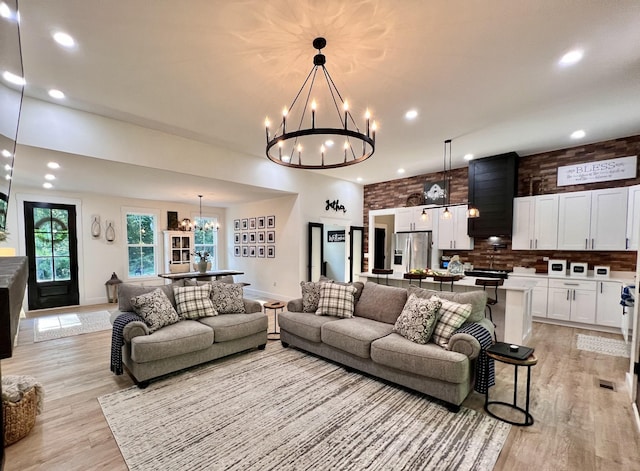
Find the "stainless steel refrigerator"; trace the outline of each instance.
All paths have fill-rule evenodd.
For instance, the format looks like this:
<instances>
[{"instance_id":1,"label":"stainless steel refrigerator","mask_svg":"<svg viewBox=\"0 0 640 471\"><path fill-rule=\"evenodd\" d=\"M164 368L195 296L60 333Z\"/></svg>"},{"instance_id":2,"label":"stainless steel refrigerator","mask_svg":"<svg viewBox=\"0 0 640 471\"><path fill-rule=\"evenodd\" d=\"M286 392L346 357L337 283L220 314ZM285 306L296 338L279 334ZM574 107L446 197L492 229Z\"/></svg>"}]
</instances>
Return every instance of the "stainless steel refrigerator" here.
<instances>
[{"instance_id":1,"label":"stainless steel refrigerator","mask_svg":"<svg viewBox=\"0 0 640 471\"><path fill-rule=\"evenodd\" d=\"M422 268L420 269L431 268L432 236L432 231L426 231L422 232L408 232L395 234L395 241L394 264L402 266L405 272L409 272L411 269Z\"/></svg>"}]
</instances>

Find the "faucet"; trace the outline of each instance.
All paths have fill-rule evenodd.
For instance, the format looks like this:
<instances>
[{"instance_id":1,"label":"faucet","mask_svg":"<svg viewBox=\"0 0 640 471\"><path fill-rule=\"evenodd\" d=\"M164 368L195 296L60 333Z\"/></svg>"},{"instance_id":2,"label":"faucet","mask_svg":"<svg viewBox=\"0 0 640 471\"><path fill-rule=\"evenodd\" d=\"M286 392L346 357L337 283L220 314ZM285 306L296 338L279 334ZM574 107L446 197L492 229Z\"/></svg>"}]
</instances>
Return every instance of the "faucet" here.
<instances>
[{"instance_id":1,"label":"faucet","mask_svg":"<svg viewBox=\"0 0 640 471\"><path fill-rule=\"evenodd\" d=\"M492 254L490 254L489 259L489 269L493 269L493 265L494 259L495 256Z\"/></svg>"}]
</instances>

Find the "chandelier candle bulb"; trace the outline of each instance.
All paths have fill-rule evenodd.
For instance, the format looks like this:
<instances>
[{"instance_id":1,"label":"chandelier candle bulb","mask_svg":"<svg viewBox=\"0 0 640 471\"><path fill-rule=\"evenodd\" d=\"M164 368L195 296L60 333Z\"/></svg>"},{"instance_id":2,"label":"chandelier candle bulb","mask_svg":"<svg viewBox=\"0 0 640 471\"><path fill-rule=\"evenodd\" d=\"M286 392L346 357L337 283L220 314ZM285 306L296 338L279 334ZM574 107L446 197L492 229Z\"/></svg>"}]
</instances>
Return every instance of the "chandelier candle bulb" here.
<instances>
[{"instance_id":1,"label":"chandelier candle bulb","mask_svg":"<svg viewBox=\"0 0 640 471\"><path fill-rule=\"evenodd\" d=\"M345 141L344 146L344 159L345 163L347 159L347 153L349 146L348 141Z\"/></svg>"},{"instance_id":2,"label":"chandelier candle bulb","mask_svg":"<svg viewBox=\"0 0 640 471\"><path fill-rule=\"evenodd\" d=\"M312 129L315 128L315 118L316 106L316 102L314 99L311 104L312 121L311 125Z\"/></svg>"},{"instance_id":3,"label":"chandelier candle bulb","mask_svg":"<svg viewBox=\"0 0 640 471\"><path fill-rule=\"evenodd\" d=\"M322 165L324 165L324 155L325 149L324 145L321 145L321 153L322 161Z\"/></svg>"},{"instance_id":4,"label":"chandelier candle bulb","mask_svg":"<svg viewBox=\"0 0 640 471\"><path fill-rule=\"evenodd\" d=\"M285 106L283 109L283 118L282 122L283 126L283 136L286 132L286 119L288 112L288 110Z\"/></svg>"},{"instance_id":5,"label":"chandelier candle bulb","mask_svg":"<svg viewBox=\"0 0 640 471\"><path fill-rule=\"evenodd\" d=\"M370 119L371 115L368 109L367 109L365 114L366 124L366 134L368 138L370 134ZM364 144L363 145L364 147Z\"/></svg>"},{"instance_id":6,"label":"chandelier candle bulb","mask_svg":"<svg viewBox=\"0 0 640 471\"><path fill-rule=\"evenodd\" d=\"M374 120L371 126L372 134L372 138L375 143L375 141L377 125L375 121Z\"/></svg>"},{"instance_id":7,"label":"chandelier candle bulb","mask_svg":"<svg viewBox=\"0 0 640 471\"><path fill-rule=\"evenodd\" d=\"M270 122L268 118L269 117L265 118L265 122L266 134L267 141L269 140L270 136L269 128L270 126Z\"/></svg>"},{"instance_id":8,"label":"chandelier candle bulb","mask_svg":"<svg viewBox=\"0 0 640 471\"><path fill-rule=\"evenodd\" d=\"M347 130L348 112L348 102L346 101L345 100L343 104L344 114L344 129Z\"/></svg>"},{"instance_id":9,"label":"chandelier candle bulb","mask_svg":"<svg viewBox=\"0 0 640 471\"><path fill-rule=\"evenodd\" d=\"M282 150L283 142L281 141L278 142L279 154L279 158L282 159Z\"/></svg>"}]
</instances>

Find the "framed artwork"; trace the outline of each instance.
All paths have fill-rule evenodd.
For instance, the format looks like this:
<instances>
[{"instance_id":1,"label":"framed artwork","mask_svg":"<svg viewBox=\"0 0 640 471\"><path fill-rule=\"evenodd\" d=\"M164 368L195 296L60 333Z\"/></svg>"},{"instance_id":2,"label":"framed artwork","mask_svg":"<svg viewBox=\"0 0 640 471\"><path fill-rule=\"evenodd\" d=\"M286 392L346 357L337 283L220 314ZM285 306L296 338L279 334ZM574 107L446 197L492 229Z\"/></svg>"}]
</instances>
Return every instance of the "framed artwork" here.
<instances>
[{"instance_id":1,"label":"framed artwork","mask_svg":"<svg viewBox=\"0 0 640 471\"><path fill-rule=\"evenodd\" d=\"M234 248L234 256L236 257L240 257L241 255L241 249L239 245L235 245Z\"/></svg>"},{"instance_id":2,"label":"framed artwork","mask_svg":"<svg viewBox=\"0 0 640 471\"><path fill-rule=\"evenodd\" d=\"M275 246L267 246L267 258L275 258Z\"/></svg>"},{"instance_id":3,"label":"framed artwork","mask_svg":"<svg viewBox=\"0 0 640 471\"><path fill-rule=\"evenodd\" d=\"M255 244L256 242L256 232L250 232L249 235L249 243L251 244Z\"/></svg>"},{"instance_id":4,"label":"framed artwork","mask_svg":"<svg viewBox=\"0 0 640 471\"><path fill-rule=\"evenodd\" d=\"M248 250L248 246L242 246L242 257L248 257L249 252Z\"/></svg>"},{"instance_id":5,"label":"framed artwork","mask_svg":"<svg viewBox=\"0 0 640 471\"><path fill-rule=\"evenodd\" d=\"M249 219L245 218L241 220L241 230L247 230L248 228L248 220Z\"/></svg>"},{"instance_id":6,"label":"framed artwork","mask_svg":"<svg viewBox=\"0 0 640 471\"><path fill-rule=\"evenodd\" d=\"M257 247L257 257L260 258L264 258L265 256L266 251L265 246L262 245Z\"/></svg>"},{"instance_id":7,"label":"framed artwork","mask_svg":"<svg viewBox=\"0 0 640 471\"><path fill-rule=\"evenodd\" d=\"M267 239L267 243L270 244L274 244L275 242L275 231L267 231L266 233Z\"/></svg>"},{"instance_id":8,"label":"framed artwork","mask_svg":"<svg viewBox=\"0 0 640 471\"><path fill-rule=\"evenodd\" d=\"M234 243L235 245L239 245L241 242L241 233L237 232L239 233L234 233Z\"/></svg>"},{"instance_id":9,"label":"framed artwork","mask_svg":"<svg viewBox=\"0 0 640 471\"><path fill-rule=\"evenodd\" d=\"M242 232L241 237L241 243L243 244L247 244L249 239L248 232Z\"/></svg>"},{"instance_id":10,"label":"framed artwork","mask_svg":"<svg viewBox=\"0 0 640 471\"><path fill-rule=\"evenodd\" d=\"M176 211L167 211L168 230L179 230L178 212Z\"/></svg>"},{"instance_id":11,"label":"framed artwork","mask_svg":"<svg viewBox=\"0 0 640 471\"><path fill-rule=\"evenodd\" d=\"M234 222L234 229L235 231L239 231L241 228L241 224L240 219L235 219Z\"/></svg>"},{"instance_id":12,"label":"framed artwork","mask_svg":"<svg viewBox=\"0 0 640 471\"><path fill-rule=\"evenodd\" d=\"M254 217L249 219L249 229L251 230L255 230L256 228L256 218Z\"/></svg>"},{"instance_id":13,"label":"framed artwork","mask_svg":"<svg viewBox=\"0 0 640 471\"><path fill-rule=\"evenodd\" d=\"M261 231L257 233L257 243L262 244L264 244L266 239L266 235L265 231Z\"/></svg>"},{"instance_id":14,"label":"framed artwork","mask_svg":"<svg viewBox=\"0 0 640 471\"><path fill-rule=\"evenodd\" d=\"M266 221L266 227L272 229L270 228L275 228L275 216L267 216Z\"/></svg>"},{"instance_id":15,"label":"framed artwork","mask_svg":"<svg viewBox=\"0 0 640 471\"><path fill-rule=\"evenodd\" d=\"M424 185L424 192L423 190L425 204L434 204L443 205L446 201L447 196L446 191L445 180L434 182L425 182Z\"/></svg>"},{"instance_id":16,"label":"framed artwork","mask_svg":"<svg viewBox=\"0 0 640 471\"><path fill-rule=\"evenodd\" d=\"M250 246L249 249L249 257L256 257L256 247L254 246Z\"/></svg>"},{"instance_id":17,"label":"framed artwork","mask_svg":"<svg viewBox=\"0 0 640 471\"><path fill-rule=\"evenodd\" d=\"M263 216L261 216L257 218L257 229L264 229L266 226L266 218Z\"/></svg>"}]
</instances>

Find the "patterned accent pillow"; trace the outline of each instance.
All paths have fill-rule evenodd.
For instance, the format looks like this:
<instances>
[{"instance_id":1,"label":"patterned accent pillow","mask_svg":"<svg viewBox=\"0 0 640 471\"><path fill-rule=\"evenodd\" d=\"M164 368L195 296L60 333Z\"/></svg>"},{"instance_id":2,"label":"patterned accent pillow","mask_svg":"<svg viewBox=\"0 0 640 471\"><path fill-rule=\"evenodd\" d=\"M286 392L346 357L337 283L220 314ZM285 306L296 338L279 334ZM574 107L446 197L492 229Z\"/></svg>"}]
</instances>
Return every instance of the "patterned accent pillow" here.
<instances>
[{"instance_id":1,"label":"patterned accent pillow","mask_svg":"<svg viewBox=\"0 0 640 471\"><path fill-rule=\"evenodd\" d=\"M219 314L242 313L246 313L243 298L243 285L239 283L236 284L218 281L214 281L210 284L212 285L211 298L214 307Z\"/></svg>"},{"instance_id":2,"label":"patterned accent pillow","mask_svg":"<svg viewBox=\"0 0 640 471\"><path fill-rule=\"evenodd\" d=\"M455 330L459 328L467 319L471 315L472 308L472 304L459 304L434 296L430 299L440 299L442 305L440 309L439 318L433 333L433 339L435 343L444 348L448 348L448 343Z\"/></svg>"},{"instance_id":3,"label":"patterned accent pillow","mask_svg":"<svg viewBox=\"0 0 640 471\"><path fill-rule=\"evenodd\" d=\"M329 283L323 283L320 288L320 297L318 303L318 307L315 313L317 315L326 315L344 318L352 318L355 305L354 296L356 291L356 287Z\"/></svg>"},{"instance_id":4,"label":"patterned accent pillow","mask_svg":"<svg viewBox=\"0 0 640 471\"><path fill-rule=\"evenodd\" d=\"M196 319L204 317L209 317L216 316L218 313L214 308L213 304L210 298L211 288L211 284L206 284L199 286L174 287L174 291L178 315L184 319Z\"/></svg>"},{"instance_id":5,"label":"patterned accent pillow","mask_svg":"<svg viewBox=\"0 0 640 471\"><path fill-rule=\"evenodd\" d=\"M165 326L177 323L180 319L177 313L166 294L159 288L149 292L131 298L130 303L135 313L139 315L149 327L149 331L153 332Z\"/></svg>"},{"instance_id":6,"label":"patterned accent pillow","mask_svg":"<svg viewBox=\"0 0 640 471\"><path fill-rule=\"evenodd\" d=\"M431 337L435 328L438 318L438 314L442 304L441 300L435 296L430 299L424 299L412 294L407 301L403 309L394 326L394 331L411 341L420 344L426 344Z\"/></svg>"},{"instance_id":7,"label":"patterned accent pillow","mask_svg":"<svg viewBox=\"0 0 640 471\"><path fill-rule=\"evenodd\" d=\"M323 284L333 283L332 279L327 281L313 282L300 281L302 296L303 312L314 313L318 310L318 304L320 296L320 289Z\"/></svg>"}]
</instances>

